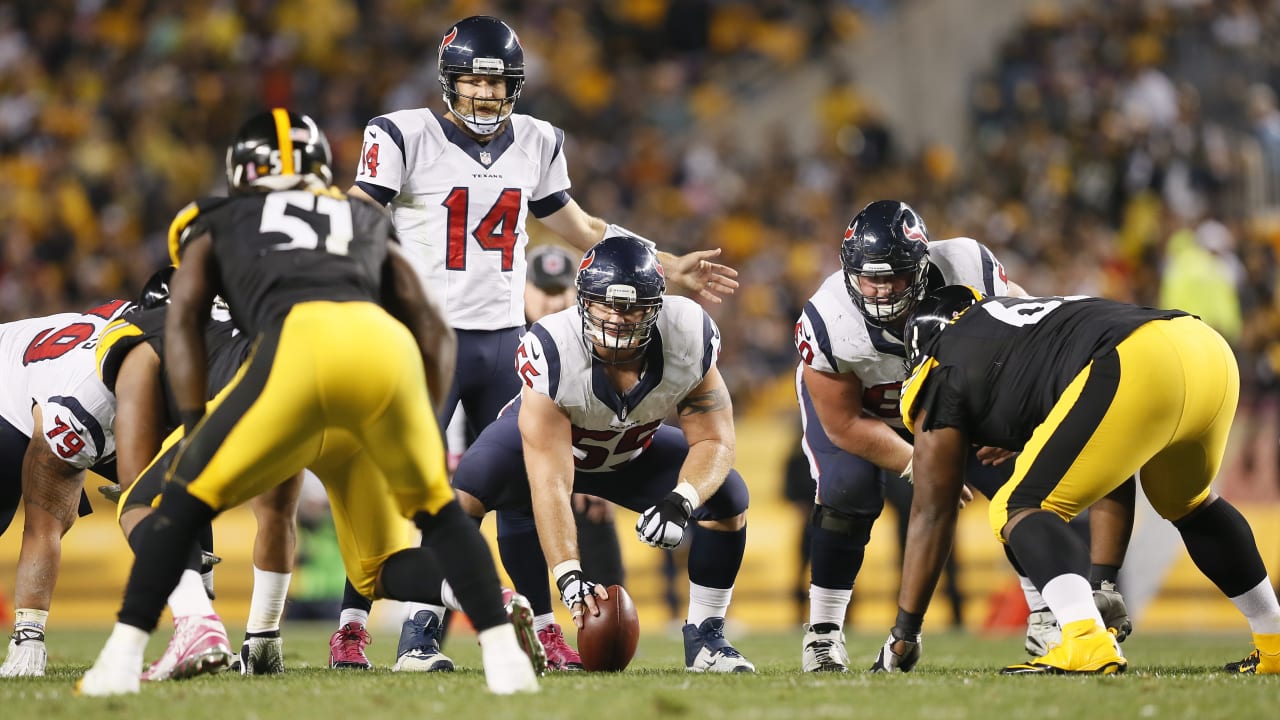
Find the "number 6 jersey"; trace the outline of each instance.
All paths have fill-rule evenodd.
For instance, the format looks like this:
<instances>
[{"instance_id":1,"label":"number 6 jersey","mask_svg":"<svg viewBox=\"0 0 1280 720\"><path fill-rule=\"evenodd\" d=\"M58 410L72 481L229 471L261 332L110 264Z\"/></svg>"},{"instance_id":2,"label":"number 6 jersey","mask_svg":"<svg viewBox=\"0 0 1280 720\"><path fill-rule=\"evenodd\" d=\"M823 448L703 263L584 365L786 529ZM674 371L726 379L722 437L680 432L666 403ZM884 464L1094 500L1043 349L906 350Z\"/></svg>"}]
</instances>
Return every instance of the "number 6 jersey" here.
<instances>
[{"instance_id":1,"label":"number 6 jersey","mask_svg":"<svg viewBox=\"0 0 1280 720\"><path fill-rule=\"evenodd\" d=\"M700 383L715 364L720 348L720 333L712 320L698 304L684 297L665 296L652 337L645 350L646 368L637 385L626 393L619 393L608 379L601 364L594 361L583 339L580 311L576 306L542 318L524 335L516 355L516 370L525 385L548 397L567 413L572 426L576 470L586 472L606 472L641 455L664 418Z\"/></svg>"},{"instance_id":2,"label":"number 6 jersey","mask_svg":"<svg viewBox=\"0 0 1280 720\"><path fill-rule=\"evenodd\" d=\"M30 438L35 432L32 408L40 405L43 419L42 434L55 454L77 469L85 469L111 458L115 451L112 429L115 413L115 397L98 378L95 349L99 334L108 323L134 307L128 301L116 300L97 307L84 314L66 313L19 321L0 325L0 360L5 368L5 380L0 392L0 417Z\"/></svg>"}]
</instances>

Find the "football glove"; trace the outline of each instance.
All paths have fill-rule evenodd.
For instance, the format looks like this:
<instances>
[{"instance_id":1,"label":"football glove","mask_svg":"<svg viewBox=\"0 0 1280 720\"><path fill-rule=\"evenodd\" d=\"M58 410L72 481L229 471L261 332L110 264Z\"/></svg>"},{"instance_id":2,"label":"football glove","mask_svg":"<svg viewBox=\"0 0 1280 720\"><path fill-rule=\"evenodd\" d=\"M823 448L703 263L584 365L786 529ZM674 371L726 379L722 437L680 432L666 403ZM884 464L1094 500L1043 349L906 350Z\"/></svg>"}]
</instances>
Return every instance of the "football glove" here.
<instances>
[{"instance_id":1,"label":"football glove","mask_svg":"<svg viewBox=\"0 0 1280 720\"><path fill-rule=\"evenodd\" d=\"M893 672L897 671L908 672L912 670L921 658L921 649L922 639L920 633L909 638L895 626L891 631L879 654L870 669L871 672ZM899 640L905 645L904 653L900 654L896 653L893 648Z\"/></svg>"},{"instance_id":2,"label":"football glove","mask_svg":"<svg viewBox=\"0 0 1280 720\"><path fill-rule=\"evenodd\" d=\"M640 516L636 524L636 531L640 540L651 546L671 550L679 546L693 509L689 499L678 492L671 491L661 503L651 507Z\"/></svg>"},{"instance_id":3,"label":"football glove","mask_svg":"<svg viewBox=\"0 0 1280 720\"><path fill-rule=\"evenodd\" d=\"M122 487L118 484L98 485L98 491L110 502L118 505L123 493Z\"/></svg>"},{"instance_id":4,"label":"football glove","mask_svg":"<svg viewBox=\"0 0 1280 720\"><path fill-rule=\"evenodd\" d=\"M575 605L582 605L585 613L586 603L586 598L593 595L596 583L585 579L581 570L571 570L561 575L557 580L557 586L560 591L562 601L573 613Z\"/></svg>"},{"instance_id":5,"label":"football glove","mask_svg":"<svg viewBox=\"0 0 1280 720\"><path fill-rule=\"evenodd\" d=\"M1118 642L1122 642L1132 633L1133 625L1122 595L1117 590L1115 584L1104 580L1101 584L1101 589L1093 591L1093 598L1096 606L1103 618L1105 627L1115 633Z\"/></svg>"}]
</instances>

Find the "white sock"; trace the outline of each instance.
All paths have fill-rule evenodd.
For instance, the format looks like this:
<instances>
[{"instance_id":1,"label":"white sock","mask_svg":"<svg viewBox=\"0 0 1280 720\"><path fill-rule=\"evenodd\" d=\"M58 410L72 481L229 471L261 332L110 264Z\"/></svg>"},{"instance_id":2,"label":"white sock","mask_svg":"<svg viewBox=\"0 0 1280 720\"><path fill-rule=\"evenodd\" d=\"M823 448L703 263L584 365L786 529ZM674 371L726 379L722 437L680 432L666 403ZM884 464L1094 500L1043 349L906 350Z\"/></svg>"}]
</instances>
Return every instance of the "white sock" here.
<instances>
[{"instance_id":1,"label":"white sock","mask_svg":"<svg viewBox=\"0 0 1280 720\"><path fill-rule=\"evenodd\" d=\"M536 615L534 619L534 626L535 632L540 632L555 623L555 616L553 612L549 613Z\"/></svg>"},{"instance_id":2,"label":"white sock","mask_svg":"<svg viewBox=\"0 0 1280 720\"><path fill-rule=\"evenodd\" d=\"M442 619L446 608L442 605L430 604L410 601L405 603L405 620L411 620L420 610L429 610L435 614L438 618Z\"/></svg>"},{"instance_id":3,"label":"white sock","mask_svg":"<svg viewBox=\"0 0 1280 720\"><path fill-rule=\"evenodd\" d=\"M1252 632L1258 634L1280 634L1280 604L1271 585L1270 577L1265 577L1258 585L1242 594L1230 599L1248 620Z\"/></svg>"},{"instance_id":4,"label":"white sock","mask_svg":"<svg viewBox=\"0 0 1280 720\"><path fill-rule=\"evenodd\" d=\"M196 570L186 569L182 574L177 585L168 598L168 604L172 613L175 618L191 616L209 616L215 613L204 587L200 573Z\"/></svg>"},{"instance_id":5,"label":"white sock","mask_svg":"<svg viewBox=\"0 0 1280 720\"><path fill-rule=\"evenodd\" d=\"M106 656L119 655L141 659L149 639L149 633L133 626L118 622L114 626L111 634L105 644L101 654Z\"/></svg>"},{"instance_id":6,"label":"white sock","mask_svg":"<svg viewBox=\"0 0 1280 720\"><path fill-rule=\"evenodd\" d=\"M825 588L811 584L809 592L810 604L810 626L821 623L832 623L838 626L842 626L852 594L852 589L837 589Z\"/></svg>"},{"instance_id":7,"label":"white sock","mask_svg":"<svg viewBox=\"0 0 1280 720\"><path fill-rule=\"evenodd\" d=\"M14 628L15 632L25 629L33 630L42 633L44 632L48 615L48 611L28 608L18 608L15 613L15 619Z\"/></svg>"},{"instance_id":8,"label":"white sock","mask_svg":"<svg viewBox=\"0 0 1280 720\"><path fill-rule=\"evenodd\" d=\"M1057 620L1060 627L1064 628L1070 623L1088 619L1094 620L1098 626L1103 626L1103 620L1093 600L1092 588L1088 580L1081 575L1068 573L1055 577L1046 584L1042 593L1045 601Z\"/></svg>"},{"instance_id":9,"label":"white sock","mask_svg":"<svg viewBox=\"0 0 1280 720\"><path fill-rule=\"evenodd\" d=\"M266 632L279 630L290 583L292 573L281 573L262 570L254 566L254 583L249 614L246 625L246 633Z\"/></svg>"},{"instance_id":10,"label":"white sock","mask_svg":"<svg viewBox=\"0 0 1280 720\"><path fill-rule=\"evenodd\" d=\"M1031 611L1038 611L1048 606L1041 594L1037 589L1032 581L1027 577L1019 575L1018 578L1028 606Z\"/></svg>"},{"instance_id":11,"label":"white sock","mask_svg":"<svg viewBox=\"0 0 1280 720\"><path fill-rule=\"evenodd\" d=\"M446 608L458 612L463 611L460 604L448 581L442 581L441 588L441 601Z\"/></svg>"},{"instance_id":12,"label":"white sock","mask_svg":"<svg viewBox=\"0 0 1280 720\"><path fill-rule=\"evenodd\" d=\"M369 611L356 608L348 608L341 611L339 622L339 628L353 623L361 627L367 626L369 617Z\"/></svg>"},{"instance_id":13,"label":"white sock","mask_svg":"<svg viewBox=\"0 0 1280 720\"><path fill-rule=\"evenodd\" d=\"M686 622L697 627L708 618L715 617L725 618L732 596L733 587L723 589L706 587L690 582L689 589L689 604Z\"/></svg>"}]
</instances>

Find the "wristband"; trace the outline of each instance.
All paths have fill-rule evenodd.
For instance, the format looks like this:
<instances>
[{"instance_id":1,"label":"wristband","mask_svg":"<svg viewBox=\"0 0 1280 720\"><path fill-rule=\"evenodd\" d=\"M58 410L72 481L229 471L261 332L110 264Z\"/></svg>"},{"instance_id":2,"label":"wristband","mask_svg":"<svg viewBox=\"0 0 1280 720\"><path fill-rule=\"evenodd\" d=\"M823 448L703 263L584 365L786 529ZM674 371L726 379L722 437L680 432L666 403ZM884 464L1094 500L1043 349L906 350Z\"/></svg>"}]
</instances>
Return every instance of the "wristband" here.
<instances>
[{"instance_id":1,"label":"wristband","mask_svg":"<svg viewBox=\"0 0 1280 720\"><path fill-rule=\"evenodd\" d=\"M914 640L916 636L921 634L924 613L911 613L899 607L894 627L896 637L896 631L900 631L904 633L905 637L897 639L903 639Z\"/></svg>"}]
</instances>

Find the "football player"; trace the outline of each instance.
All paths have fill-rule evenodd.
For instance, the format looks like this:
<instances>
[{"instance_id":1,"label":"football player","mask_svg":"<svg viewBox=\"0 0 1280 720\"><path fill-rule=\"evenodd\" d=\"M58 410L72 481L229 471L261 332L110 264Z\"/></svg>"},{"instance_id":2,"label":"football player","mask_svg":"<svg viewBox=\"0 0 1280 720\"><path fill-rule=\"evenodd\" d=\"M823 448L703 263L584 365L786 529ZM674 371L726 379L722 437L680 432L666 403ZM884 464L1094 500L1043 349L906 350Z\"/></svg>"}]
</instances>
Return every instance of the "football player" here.
<instances>
[{"instance_id":1,"label":"football player","mask_svg":"<svg viewBox=\"0 0 1280 720\"><path fill-rule=\"evenodd\" d=\"M331 157L327 140L310 117L279 108L247 120L226 153L230 198L191 206L184 229L171 236L171 256L176 265L164 337L166 372L185 434L170 468L154 521L143 527L118 623L78 689L87 696L138 693L142 651L201 531L217 513L270 489L309 466L322 481L329 495L347 574L364 596L424 600L439 591L421 583L422 566L437 561L478 631L488 688L501 694L537 689L536 675L509 620L489 549L475 526L459 508L446 477L440 434L431 411L452 373L453 334L425 295L414 270L402 256L386 213L363 201L350 199L329 186ZM224 297L235 324L254 339L250 356L227 388L206 407L208 365L204 334L214 296ZM429 548L448 543L448 553L408 547L404 518L418 525ZM531 624L521 629L534 644Z\"/></svg>"},{"instance_id":2,"label":"football player","mask_svg":"<svg viewBox=\"0 0 1280 720\"><path fill-rule=\"evenodd\" d=\"M841 269L828 277L806 304L794 331L799 360L796 379L803 429L802 445L818 488L812 516L810 618L802 643L802 670L846 672L848 663L842 624L872 528L884 505L884 484L911 479L911 441L898 416L899 390L907 375L903 328L910 312L929 289L953 283L970 283L993 295L1026 295L1022 288L1008 280L1004 268L987 247L966 237L931 242L923 219L905 202L886 200L869 203L851 221L841 241ZM969 482L989 497L1010 470L1005 454L987 447L971 455ZM1033 615L1027 641L1045 642L1056 628L1051 614ZM1027 601L1034 611L1044 606L1032 592ZM1105 560L1120 565L1113 552Z\"/></svg>"},{"instance_id":3,"label":"football player","mask_svg":"<svg viewBox=\"0 0 1280 720\"><path fill-rule=\"evenodd\" d=\"M175 403L163 376L164 325L167 315L169 266L157 272L144 290L141 302L145 310L115 320L103 332L97 348L100 376L116 396L117 466L123 493L116 515L126 537L135 545L147 532L139 529L153 513L155 500L160 496L166 472L182 438ZM250 501L258 526L254 547L254 588L245 638L238 661L243 674L270 674L284 672L280 624L291 575L294 551L294 520L302 479L301 473ZM218 669L229 645L210 601L212 568L208 572L208 588L201 582L202 554L193 554L169 600L175 630L163 656L143 673L143 680L181 679ZM223 305L216 304L205 330L209 369L207 398L211 399L228 385L252 349L252 339L236 329ZM201 545L211 545L212 533Z\"/></svg>"},{"instance_id":4,"label":"football player","mask_svg":"<svg viewBox=\"0 0 1280 720\"><path fill-rule=\"evenodd\" d=\"M44 676L47 662L45 627L60 566L61 540L77 518L92 511L83 491L86 468L114 476L111 465L115 451L112 423L116 401L94 372L94 348L99 331L114 319L134 309L132 303L116 299L83 313L64 313L0 325L0 361L5 368L3 390L0 394L0 468L4 468L0 491L0 534L10 526L20 502L24 510L24 524L15 582L15 624L0 677Z\"/></svg>"},{"instance_id":5,"label":"football player","mask_svg":"<svg viewBox=\"0 0 1280 720\"><path fill-rule=\"evenodd\" d=\"M992 532L1014 552L1061 624L1062 641L1040 657L1004 668L1004 673L1121 673L1128 664L1090 595L1088 552L1066 522L1140 470L1141 487L1155 509L1178 528L1193 562L1246 616L1254 636L1255 652L1234 667L1239 673L1280 674L1280 608L1246 519L1210 486L1220 467L1239 394L1239 372L1231 349L1219 334L1195 317L1178 310L1155 310L1091 297L986 298L968 285L942 288L919 305L906 329L912 373L902 390L902 421L915 432L913 463L916 489L908 532L897 621L875 664L879 668L909 670L920 659L917 637L954 530L957 503L970 443L1020 450L1011 474L994 496L988 512Z\"/></svg>"},{"instance_id":6,"label":"football player","mask_svg":"<svg viewBox=\"0 0 1280 720\"><path fill-rule=\"evenodd\" d=\"M577 272L577 306L540 319L523 338L516 356L516 369L524 385L518 398L480 436L463 457L453 479L461 504L476 519L492 509L532 510L541 547L565 603L580 628L583 612L597 613L596 597L608 597L604 588L582 572L571 503L572 492L594 495L642 513L635 530L642 541L665 550L678 546L687 531L691 536L689 564L690 598L684 633L686 669L698 672L754 672L754 666L724 638L725 617L745 548L748 490L741 476L732 468L735 441L731 401L716 364L720 343L719 331L704 310L686 297L663 297L665 281L658 257L647 243L630 235L607 236L584 255ZM558 635L549 601L533 607L541 623ZM662 423L673 410L681 417L679 431Z\"/></svg>"},{"instance_id":7,"label":"football player","mask_svg":"<svg viewBox=\"0 0 1280 720\"><path fill-rule=\"evenodd\" d=\"M498 18L475 15L459 21L444 34L438 50L438 78L443 93L444 113L427 107L392 112L373 119L367 124L355 185L349 192L390 207L400 239L422 267L427 287L440 288L446 319L458 334L458 369L443 406L442 428L460 400L474 438L521 388L510 366L524 328L523 290L526 271L527 217L530 213L572 246L584 251L607 235L634 234L586 213L571 197L562 130L534 117L514 112L525 82L524 50L514 30ZM538 587L550 603L532 517L503 512L498 517L499 550L507 567L531 574L512 578L522 594ZM735 270L712 261L719 249L678 256L659 253L672 282L715 303L738 286ZM364 652L369 603L348 585L338 633L333 637L330 665L337 667L369 667ZM433 634L413 618L438 618L443 607L415 607L403 628L395 670L447 669ZM579 666L577 654L555 634L544 635L554 667ZM545 598L530 598L540 606Z\"/></svg>"}]
</instances>

